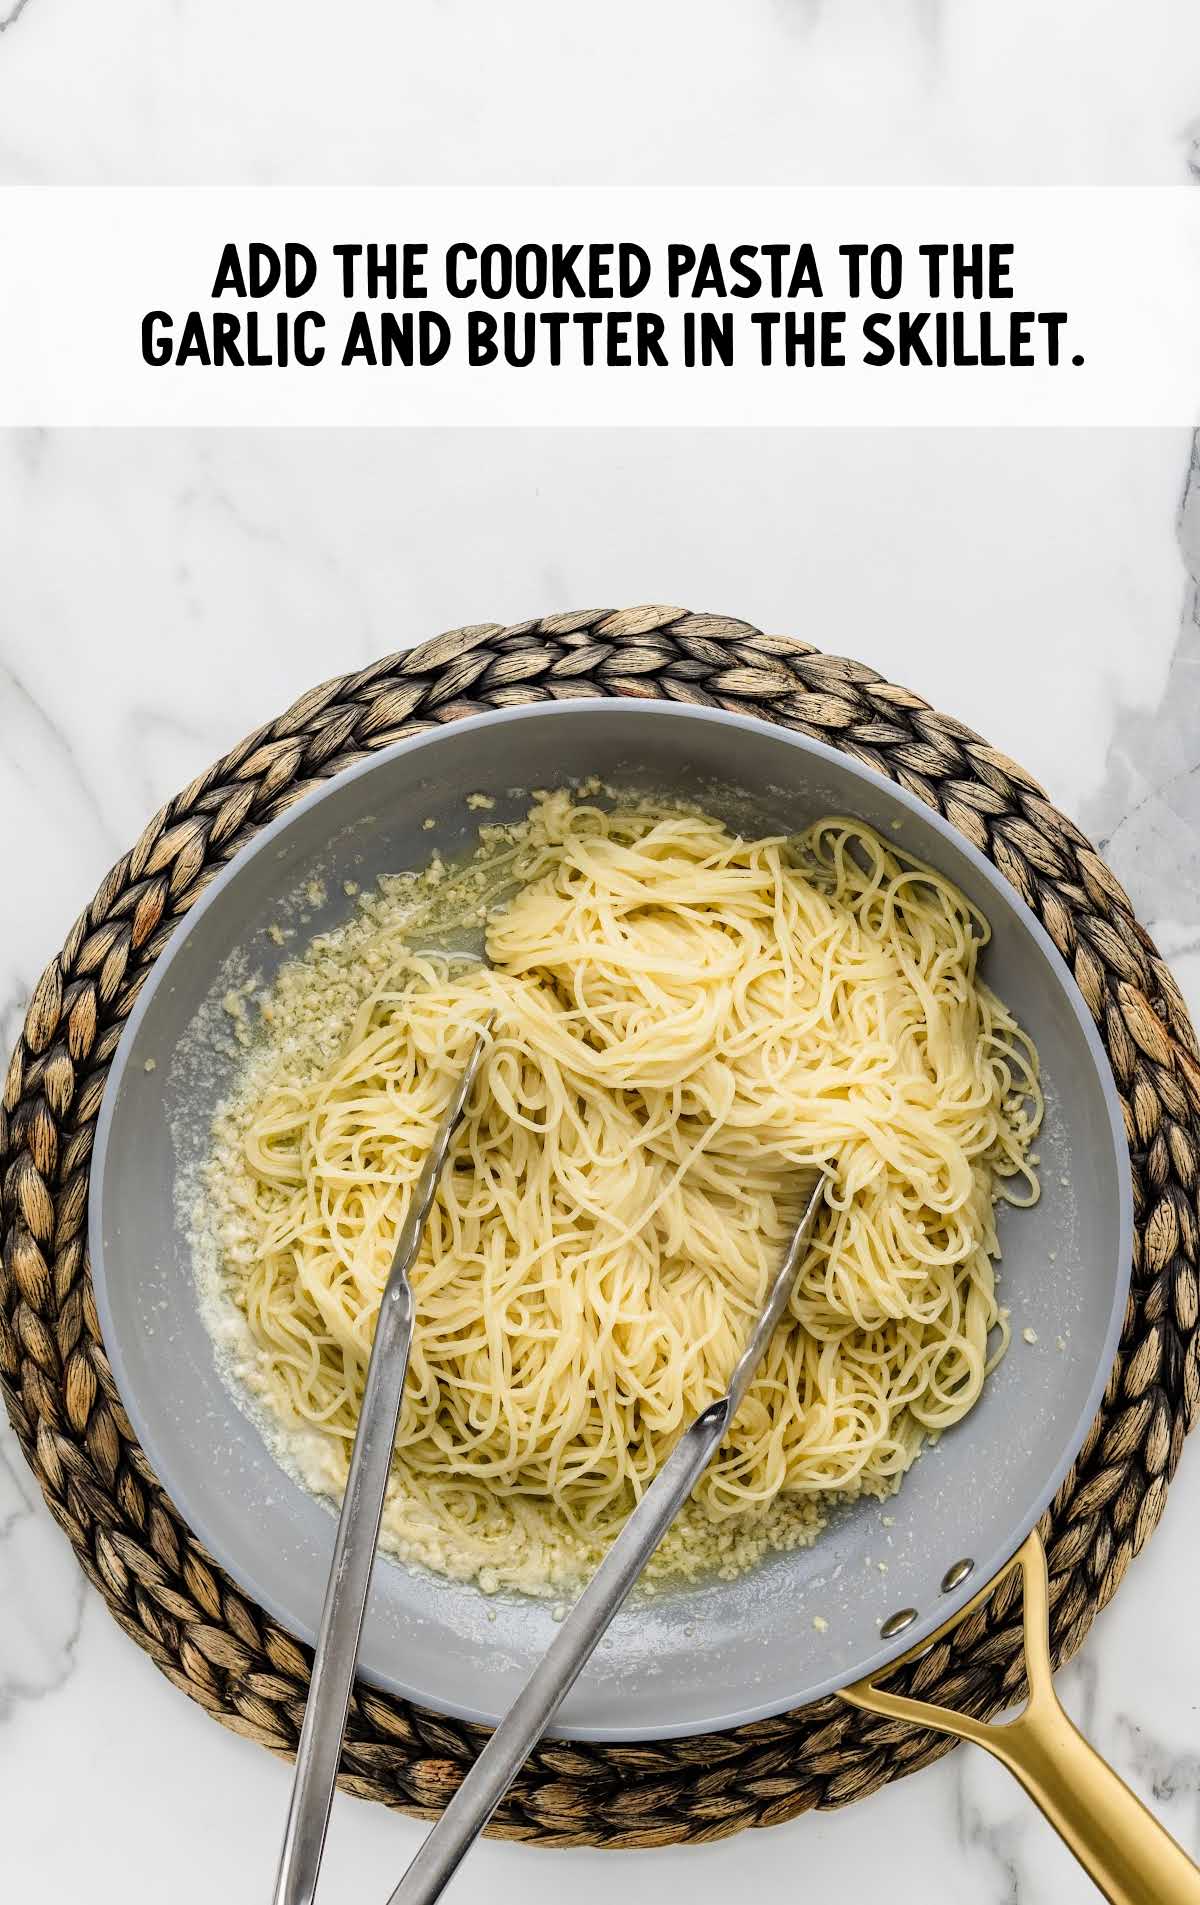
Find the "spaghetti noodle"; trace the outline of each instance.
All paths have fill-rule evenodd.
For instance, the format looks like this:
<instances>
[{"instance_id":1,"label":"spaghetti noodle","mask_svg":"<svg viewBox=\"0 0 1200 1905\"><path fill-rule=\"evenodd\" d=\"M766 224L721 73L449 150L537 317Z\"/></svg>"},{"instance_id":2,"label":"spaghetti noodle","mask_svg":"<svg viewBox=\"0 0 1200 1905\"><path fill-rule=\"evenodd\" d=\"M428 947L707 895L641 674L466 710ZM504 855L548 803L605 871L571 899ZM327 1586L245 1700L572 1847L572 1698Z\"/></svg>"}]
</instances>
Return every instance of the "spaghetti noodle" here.
<instances>
[{"instance_id":1,"label":"spaghetti noodle","mask_svg":"<svg viewBox=\"0 0 1200 1905\"><path fill-rule=\"evenodd\" d=\"M321 1453L316 1480L335 1496L343 1490L380 1295L423 1159L478 1027L496 1013L482 1086L447 1167L413 1275L417 1320L384 1533L401 1552L482 1584L551 1592L592 1566L688 1421L723 1391L796 1215L788 1187L802 1164L825 1172L824 1204L783 1326L660 1566L738 1565L764 1545L812 1538L832 1495L891 1492L926 1440L965 1416L1008 1337L994 1282L996 1199L1032 1203L1039 1188L1028 1153L1043 1112L1033 1045L977 973L988 924L952 884L854 820L827 817L799 836L744 839L698 812L595 805L552 796L492 856L514 896L486 911L487 965L422 950L430 910L378 907L349 928L356 952L373 951L339 1052L329 1063L283 1063L291 1021L277 996L263 1060L222 1119L209 1189L221 1208L222 1281L248 1332L242 1371L277 1420ZM320 959L303 980L309 1010L321 1011Z\"/></svg>"}]
</instances>

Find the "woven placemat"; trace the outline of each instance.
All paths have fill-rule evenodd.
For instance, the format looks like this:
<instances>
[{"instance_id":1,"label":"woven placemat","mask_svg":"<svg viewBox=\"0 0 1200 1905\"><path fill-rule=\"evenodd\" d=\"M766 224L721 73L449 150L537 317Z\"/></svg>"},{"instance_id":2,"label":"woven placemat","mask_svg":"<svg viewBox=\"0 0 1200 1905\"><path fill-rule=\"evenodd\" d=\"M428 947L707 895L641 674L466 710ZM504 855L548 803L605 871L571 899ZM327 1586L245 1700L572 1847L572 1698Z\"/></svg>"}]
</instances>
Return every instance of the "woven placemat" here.
<instances>
[{"instance_id":1,"label":"woven placemat","mask_svg":"<svg viewBox=\"0 0 1200 1905\"><path fill-rule=\"evenodd\" d=\"M864 666L735 620L649 607L464 628L314 689L168 802L112 870L38 983L8 1074L0 1131L4 1231L0 1284L0 1375L10 1419L54 1515L115 1618L175 1684L233 1729L283 1754L296 1748L311 1656L234 1586L189 1533L139 1451L113 1382L97 1325L86 1250L89 1156L109 1063L143 977L208 879L272 817L316 784L400 737L471 714L530 701L601 694L659 698L751 712L834 745L920 796L989 856L1040 918L1073 971L1105 1044L1122 1099L1132 1159L1136 1220L1132 1290L1121 1346L1099 1419L1042 1525L1050 1556L1054 1658L1072 1655L1160 1517L1185 1434L1200 1408L1197 1259L1200 1051L1178 989L1109 869L1027 774L962 725ZM510 1838L560 1845L649 1846L710 1839L856 1799L949 1750L950 1741L826 1701L724 1734L633 1746L543 1742L497 1814L494 1830ZM441 1809L480 1746L480 1730L359 1687L350 1712L342 1770L347 1789L420 1814ZM1015 1579L905 1674L907 1689L984 1714L1010 1703L1023 1685Z\"/></svg>"}]
</instances>

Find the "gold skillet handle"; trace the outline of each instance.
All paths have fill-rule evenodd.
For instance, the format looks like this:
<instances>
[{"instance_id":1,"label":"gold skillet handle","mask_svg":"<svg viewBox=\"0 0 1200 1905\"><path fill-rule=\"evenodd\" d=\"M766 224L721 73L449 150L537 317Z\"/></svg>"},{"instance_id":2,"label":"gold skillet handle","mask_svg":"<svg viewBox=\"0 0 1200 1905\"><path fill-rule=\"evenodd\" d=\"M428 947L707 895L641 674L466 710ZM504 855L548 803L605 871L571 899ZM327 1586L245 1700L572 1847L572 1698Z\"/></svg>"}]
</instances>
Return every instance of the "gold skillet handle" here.
<instances>
[{"instance_id":1,"label":"gold skillet handle","mask_svg":"<svg viewBox=\"0 0 1200 1905\"><path fill-rule=\"evenodd\" d=\"M853 1706L974 1741L1013 1773L1112 1905L1200 1905L1200 1871L1142 1803L1080 1734L1062 1708L1054 1691L1049 1646L1047 1565L1043 1546L1036 1529L1009 1563L968 1605L977 1606L1018 1566L1024 1583L1023 1627L1029 1698L1025 1709L1008 1723L987 1723L937 1705L880 1691L871 1676L844 1689L841 1696ZM927 1642L881 1671L881 1678L922 1651ZM960 1613L938 1633L946 1631L964 1617Z\"/></svg>"}]
</instances>

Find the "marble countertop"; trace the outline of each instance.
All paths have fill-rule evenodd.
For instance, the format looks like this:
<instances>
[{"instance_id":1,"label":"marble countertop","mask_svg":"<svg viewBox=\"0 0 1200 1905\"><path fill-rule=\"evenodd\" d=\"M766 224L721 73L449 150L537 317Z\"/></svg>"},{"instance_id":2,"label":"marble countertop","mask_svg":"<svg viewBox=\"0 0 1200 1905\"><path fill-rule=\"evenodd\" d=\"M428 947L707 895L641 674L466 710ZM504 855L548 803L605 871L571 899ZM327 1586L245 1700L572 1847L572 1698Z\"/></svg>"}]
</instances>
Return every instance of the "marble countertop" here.
<instances>
[{"instance_id":1,"label":"marble countertop","mask_svg":"<svg viewBox=\"0 0 1200 1905\"><path fill-rule=\"evenodd\" d=\"M325 0L177 0L168 8L158 0L0 0L0 181L28 183L606 183L1179 183L1200 112L1200 13L1185 0L1058 0L1052 9L1032 0L742 0L608 0L600 14L552 0L409 0L402 8L352 0L332 10Z\"/></svg>"},{"instance_id":2,"label":"marble countertop","mask_svg":"<svg viewBox=\"0 0 1200 1905\"><path fill-rule=\"evenodd\" d=\"M728 433L130 433L0 434L0 838L6 907L0 939L0 1035L7 1051L38 973L104 872L163 798L310 684L453 624L649 599L729 612L861 657L969 722L1029 767L1106 851L1200 1015L1200 489L1187 432L856 432ZM610 0L601 15L552 0L412 0L404 8L318 1L0 0L0 183L1174 183L1200 169L1200 11L1188 0L1010 0L744 0ZM269 1896L290 1772L177 1693L109 1618L50 1518L5 1423L0 1429L0 1818L9 1895L113 1904L258 1905ZM1096 1895L1033 1809L983 1754L966 1749L855 1807L706 1848L621 1856L482 1845L455 1883L461 1903L606 1905L615 1884L634 1900L686 1886L697 1905L745 1892L990 1905L1083 1905ZM1158 1532L1060 1684L1071 1713L1192 1853L1200 1857L1200 1452L1187 1450ZM331 1902L383 1899L417 1845L418 1825L339 1796L320 1895Z\"/></svg>"},{"instance_id":3,"label":"marble countertop","mask_svg":"<svg viewBox=\"0 0 1200 1905\"><path fill-rule=\"evenodd\" d=\"M781 435L556 433L33 434L0 438L0 512L8 546L0 637L0 825L9 909L0 943L0 1004L6 1048L38 971L105 870L156 806L237 737L313 682L456 623L651 598L733 613L859 656L964 718L1033 770L1106 849L1200 1012L1200 642L1193 597L1200 566L1200 483L1188 495L1188 432L853 432ZM0 1804L11 1895L108 1900L251 1905L267 1897L288 1790L288 1769L217 1726L162 1679L85 1585L6 1428L0 1434ZM1039 1817L981 1753L966 1750L856 1807L705 1849L617 1856L483 1846L457 1880L457 1898L551 1904L567 1885L580 1905L687 1882L700 1905L739 1885L874 1895L885 1846L887 1895L898 1905L925 1905L935 1871L942 1896L981 1905L1080 1905L1093 1894ZM1200 1555L1200 1455L1188 1450L1157 1534L1061 1683L1073 1714L1187 1846L1200 1854L1200 1633L1191 1614ZM328 1900L383 1898L415 1846L419 1828L380 1809L339 1796L323 1885Z\"/></svg>"}]
</instances>

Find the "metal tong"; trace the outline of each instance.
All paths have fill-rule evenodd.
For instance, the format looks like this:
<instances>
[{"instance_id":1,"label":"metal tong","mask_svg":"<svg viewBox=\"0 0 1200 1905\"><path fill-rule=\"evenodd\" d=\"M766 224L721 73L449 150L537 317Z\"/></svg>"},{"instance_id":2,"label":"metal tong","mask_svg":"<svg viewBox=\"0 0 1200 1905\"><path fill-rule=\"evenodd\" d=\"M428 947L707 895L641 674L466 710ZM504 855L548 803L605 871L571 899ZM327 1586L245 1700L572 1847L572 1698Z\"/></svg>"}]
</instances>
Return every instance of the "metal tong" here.
<instances>
[{"instance_id":1,"label":"metal tong","mask_svg":"<svg viewBox=\"0 0 1200 1905\"><path fill-rule=\"evenodd\" d=\"M411 1346L415 1304L409 1278L455 1133L462 1121L486 1051L493 1018L489 1017L455 1088L422 1171L399 1237L380 1307L318 1635L274 1897L275 1905L312 1905L325 1842Z\"/></svg>"},{"instance_id":2,"label":"metal tong","mask_svg":"<svg viewBox=\"0 0 1200 1905\"><path fill-rule=\"evenodd\" d=\"M789 1302L800 1260L821 1202L823 1176L807 1170L799 1187L805 1205L784 1257L771 1282L748 1342L734 1369L726 1393L692 1422L620 1531L541 1660L392 1893L387 1905L428 1905L440 1895L505 1794L524 1761L548 1726L669 1526L722 1442Z\"/></svg>"},{"instance_id":3,"label":"metal tong","mask_svg":"<svg viewBox=\"0 0 1200 1905\"><path fill-rule=\"evenodd\" d=\"M408 1280L455 1131L463 1117L486 1050L489 1019L450 1101L401 1232L379 1313L318 1637L273 1905L312 1905L328 1824L411 1344L414 1305ZM422 1905L437 1898L492 1815L529 1752L543 1734L664 1534L723 1440L785 1310L821 1199L821 1173L801 1173L802 1214L724 1395L693 1421L632 1513L529 1680L391 1895L389 1905Z\"/></svg>"}]
</instances>

